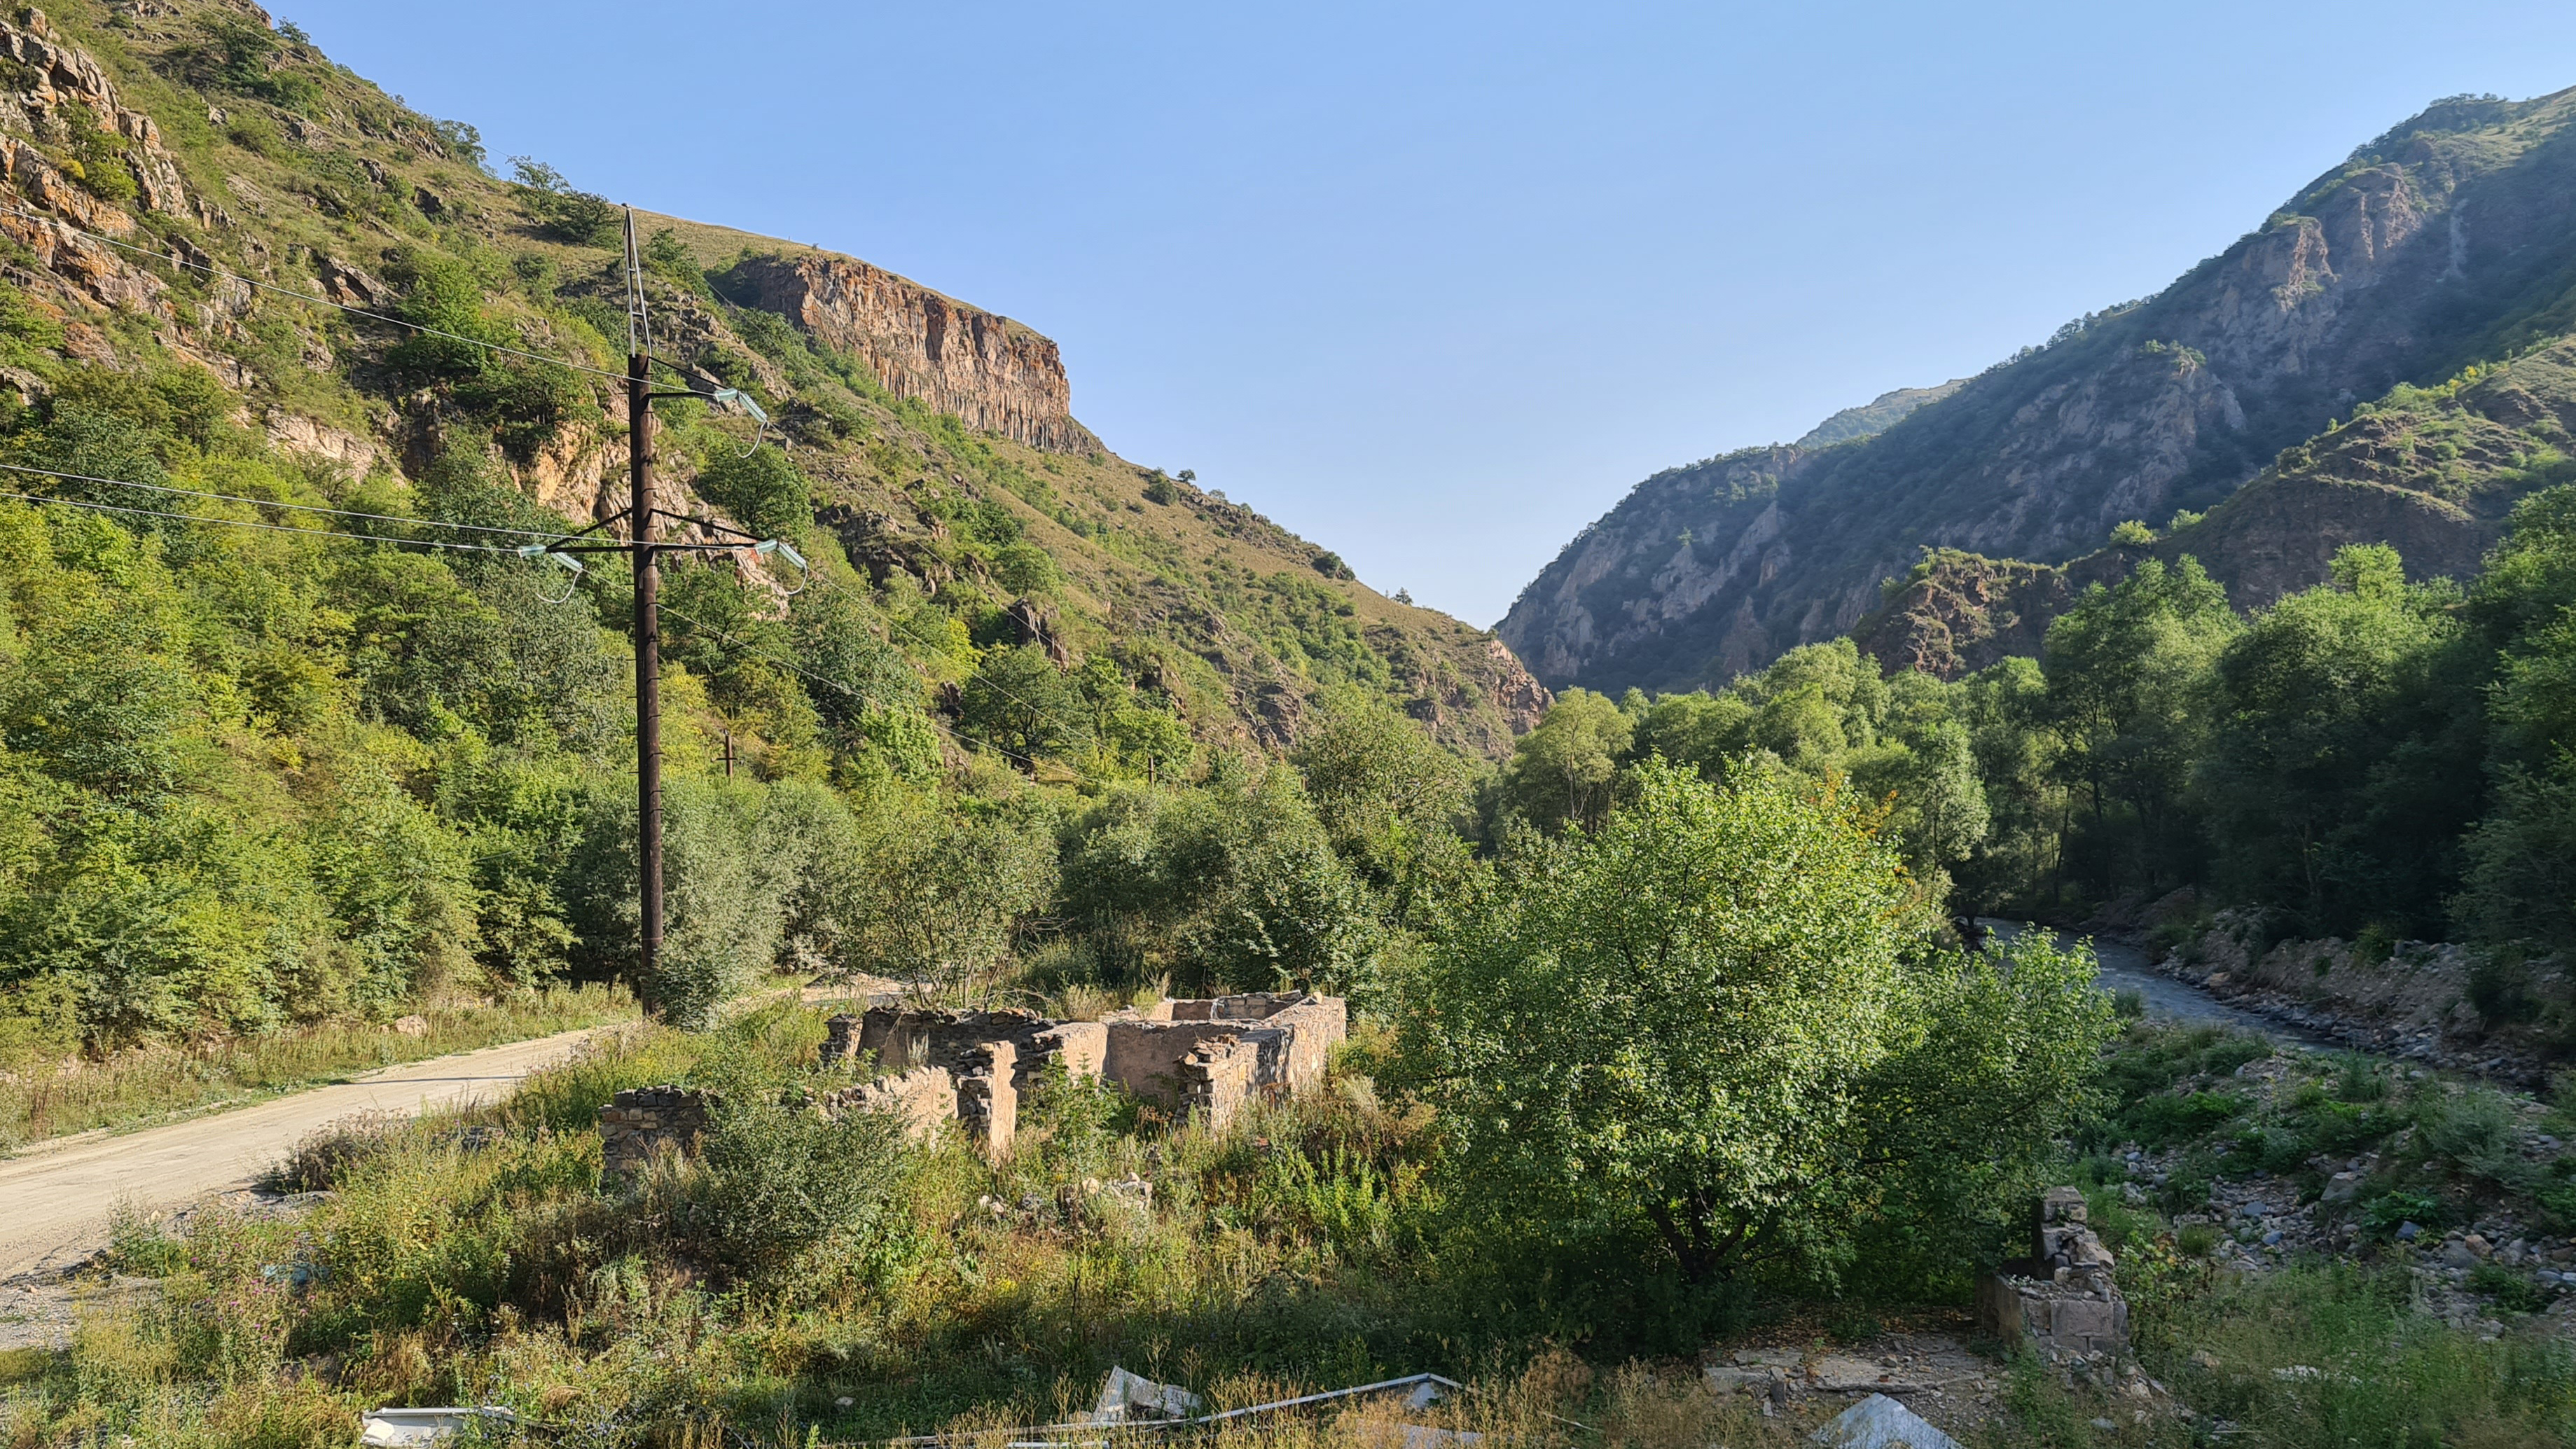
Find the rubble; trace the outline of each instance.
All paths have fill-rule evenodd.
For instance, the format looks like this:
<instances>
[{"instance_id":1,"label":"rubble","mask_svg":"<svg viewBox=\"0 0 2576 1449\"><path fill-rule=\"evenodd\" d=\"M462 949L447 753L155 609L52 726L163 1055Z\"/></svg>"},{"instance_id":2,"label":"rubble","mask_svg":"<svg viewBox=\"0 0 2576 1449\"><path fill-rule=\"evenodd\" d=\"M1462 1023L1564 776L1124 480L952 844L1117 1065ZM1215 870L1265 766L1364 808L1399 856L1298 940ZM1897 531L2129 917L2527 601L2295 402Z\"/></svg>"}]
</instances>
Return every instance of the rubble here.
<instances>
[{"instance_id":1,"label":"rubble","mask_svg":"<svg viewBox=\"0 0 2576 1449\"><path fill-rule=\"evenodd\" d=\"M1977 1311L1979 1329L2009 1347L2027 1342L2052 1363L2076 1360L2095 1365L2125 1355L2128 1342L2128 1309L2114 1279L2115 1257L2088 1225L2089 1210L2079 1189L2055 1186L2042 1195L2037 1206L2034 1256L2007 1264L1979 1281Z\"/></svg>"}]
</instances>

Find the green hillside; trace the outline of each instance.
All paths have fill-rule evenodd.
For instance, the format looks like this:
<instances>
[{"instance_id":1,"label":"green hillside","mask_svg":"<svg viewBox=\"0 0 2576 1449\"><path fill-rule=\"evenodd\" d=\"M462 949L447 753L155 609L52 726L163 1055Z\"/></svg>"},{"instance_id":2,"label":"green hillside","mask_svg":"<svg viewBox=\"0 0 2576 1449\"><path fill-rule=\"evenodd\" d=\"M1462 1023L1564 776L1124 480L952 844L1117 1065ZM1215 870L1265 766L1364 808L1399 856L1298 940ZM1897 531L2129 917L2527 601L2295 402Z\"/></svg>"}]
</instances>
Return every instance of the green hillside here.
<instances>
[{"instance_id":1,"label":"green hillside","mask_svg":"<svg viewBox=\"0 0 2576 1449\"><path fill-rule=\"evenodd\" d=\"M623 212L533 161L501 180L471 126L414 113L244 4L69 5L0 25L0 449L6 621L0 656L0 1059L381 1021L415 1006L508 1000L566 979L621 980L632 962L630 580L615 557L572 576L510 551L625 510ZM647 214L639 220L659 386L742 388L776 423L684 400L658 409L662 505L800 545L812 574L744 552L666 566L663 621L677 979L637 984L686 1015L763 967L959 971L1039 951L1065 980L1120 981L1171 967L1176 939L1200 941L1197 969L1268 980L1359 968L1388 919L1392 845L1362 847L1280 756L1350 730L1396 732L1460 779L1534 720L1548 698L1492 636L1365 588L1338 558L1212 490L1119 460L1074 419L1054 344L1026 327L832 253ZM1144 833L1132 851L1201 849L1167 897L1100 905L1059 884L1059 856L1114 819ZM1099 951L1068 924L1086 911L1122 923Z\"/></svg>"}]
</instances>

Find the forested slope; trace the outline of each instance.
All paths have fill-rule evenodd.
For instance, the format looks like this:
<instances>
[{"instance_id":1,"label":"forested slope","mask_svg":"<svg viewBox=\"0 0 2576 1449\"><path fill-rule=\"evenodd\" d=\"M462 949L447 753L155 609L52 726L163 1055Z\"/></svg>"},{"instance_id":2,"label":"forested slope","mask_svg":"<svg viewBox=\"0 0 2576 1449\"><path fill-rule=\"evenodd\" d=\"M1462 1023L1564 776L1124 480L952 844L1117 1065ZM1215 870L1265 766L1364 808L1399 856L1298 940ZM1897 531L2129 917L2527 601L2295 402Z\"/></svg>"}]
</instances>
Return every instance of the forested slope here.
<instances>
[{"instance_id":1,"label":"forested slope","mask_svg":"<svg viewBox=\"0 0 2576 1449\"><path fill-rule=\"evenodd\" d=\"M0 35L0 433L0 609L0 1057L254 1031L623 972L632 960L632 729L624 565L596 556L580 579L514 550L625 510L623 212L533 160L497 177L471 126L413 113L250 6L209 1L13 11ZM1196 968L1269 980L1351 967L1389 917L1355 820L1405 818L1382 794L1336 815L1278 755L1373 738L1447 782L1533 721L1548 697L1491 636L1367 590L1336 557L1193 482L1122 462L1076 421L1055 344L1028 328L846 257L650 215L640 227L660 386L740 387L776 424L683 401L659 409L662 504L802 547L812 575L747 551L670 564L663 588L675 979L652 984L656 1002L686 1018L758 966L970 971L1044 945L1069 979L1167 968L1186 935ZM1132 869L1099 901L1060 864L1113 815ZM1116 944L1094 954L1074 920L1116 924Z\"/></svg>"}]
</instances>

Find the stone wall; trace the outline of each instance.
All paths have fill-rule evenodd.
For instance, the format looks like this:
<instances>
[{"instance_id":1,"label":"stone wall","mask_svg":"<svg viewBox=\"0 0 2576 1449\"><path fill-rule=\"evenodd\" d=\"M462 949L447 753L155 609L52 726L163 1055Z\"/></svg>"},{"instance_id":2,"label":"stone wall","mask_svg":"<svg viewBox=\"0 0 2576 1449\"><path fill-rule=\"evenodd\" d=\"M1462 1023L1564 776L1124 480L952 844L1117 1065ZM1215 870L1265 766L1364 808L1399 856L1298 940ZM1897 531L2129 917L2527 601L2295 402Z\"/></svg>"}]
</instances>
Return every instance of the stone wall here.
<instances>
[{"instance_id":1,"label":"stone wall","mask_svg":"<svg viewBox=\"0 0 2576 1449\"><path fill-rule=\"evenodd\" d=\"M1146 1101L1194 1116L1221 1130L1255 1095L1284 1096L1310 1090L1321 1081L1332 1048L1347 1036L1347 1012L1342 999L1303 993L1255 993L1219 998L1159 1001L1150 1009L1123 1011L1102 1022L1058 1022L1024 1010L970 1011L913 1009L887 1005L829 1019L822 1055L826 1062L855 1062L863 1053L911 1081L924 1072L943 1072L955 1087L954 1118L990 1155L1003 1155L1016 1135L1017 1105L1051 1063L1061 1063L1069 1075L1106 1078ZM910 1122L916 1107L899 1108Z\"/></svg>"},{"instance_id":2,"label":"stone wall","mask_svg":"<svg viewBox=\"0 0 2576 1449\"><path fill-rule=\"evenodd\" d=\"M693 1152L708 1118L702 1095L673 1084L619 1091L598 1113L603 1152L603 1177L623 1182L642 1169L657 1147L680 1153Z\"/></svg>"},{"instance_id":3,"label":"stone wall","mask_svg":"<svg viewBox=\"0 0 2576 1449\"><path fill-rule=\"evenodd\" d=\"M851 1110L879 1110L889 1112L903 1122L907 1135L917 1141L928 1139L944 1123L958 1120L958 1082L945 1068L925 1067L845 1088L823 1096L817 1106L829 1117Z\"/></svg>"},{"instance_id":4,"label":"stone wall","mask_svg":"<svg viewBox=\"0 0 2576 1449\"><path fill-rule=\"evenodd\" d=\"M1343 999L1305 994L1252 993L1238 996L1160 1002L1152 1013L1122 1013L1107 1020L1107 1054L1102 1074L1144 1100L1195 1113L1203 1112L1219 1128L1254 1093L1284 1096L1309 1090L1320 1082L1332 1048L1347 1037L1347 1011Z\"/></svg>"},{"instance_id":5,"label":"stone wall","mask_svg":"<svg viewBox=\"0 0 2576 1449\"><path fill-rule=\"evenodd\" d=\"M2088 1225L2088 1209L2078 1189L2056 1186L2042 1195L2037 1206L2034 1256L2006 1264L1979 1283L1977 1310L1979 1330L2008 1347L2026 1343L2052 1363L2108 1363L2127 1352L2129 1312L2114 1279L2115 1257Z\"/></svg>"},{"instance_id":6,"label":"stone wall","mask_svg":"<svg viewBox=\"0 0 2576 1449\"><path fill-rule=\"evenodd\" d=\"M861 1052L873 1053L880 1064L891 1067L938 1066L963 1075L988 1060L992 1043L1007 1042L1014 1048L1011 1084L1015 1092L1027 1092L1050 1061L1061 1060L1070 1075L1099 1075L1106 1053L1107 1027L1097 1022L1056 1022L1027 1011L933 1011L877 1005L859 1017L835 1016L827 1025L827 1038L822 1050L825 1061L851 1061Z\"/></svg>"}]
</instances>

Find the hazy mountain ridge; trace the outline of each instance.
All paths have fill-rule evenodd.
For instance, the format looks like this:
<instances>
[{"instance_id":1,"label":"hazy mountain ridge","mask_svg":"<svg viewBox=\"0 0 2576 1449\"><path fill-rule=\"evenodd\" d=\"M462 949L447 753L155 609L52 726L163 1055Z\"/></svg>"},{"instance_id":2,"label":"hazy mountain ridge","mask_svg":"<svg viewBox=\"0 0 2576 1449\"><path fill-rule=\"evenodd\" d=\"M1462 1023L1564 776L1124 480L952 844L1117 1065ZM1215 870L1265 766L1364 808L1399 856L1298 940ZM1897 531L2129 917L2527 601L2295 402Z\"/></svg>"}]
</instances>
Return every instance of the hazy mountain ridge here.
<instances>
[{"instance_id":1,"label":"hazy mountain ridge","mask_svg":"<svg viewBox=\"0 0 2576 1449\"><path fill-rule=\"evenodd\" d=\"M1524 592L1498 631L1551 684L1681 687L1752 669L1790 647L1847 632L1881 603L1879 581L1904 575L1928 547L2057 563L2101 547L2116 524L2213 506L2256 475L2276 455L2400 383L2428 384L2568 331L2576 288L2576 146L2567 129L2576 91L2526 101L2446 100L2364 147L2247 236L2150 299L2082 319L1873 437L1840 447L1751 449L1655 476L1577 538Z\"/></svg>"}]
</instances>

